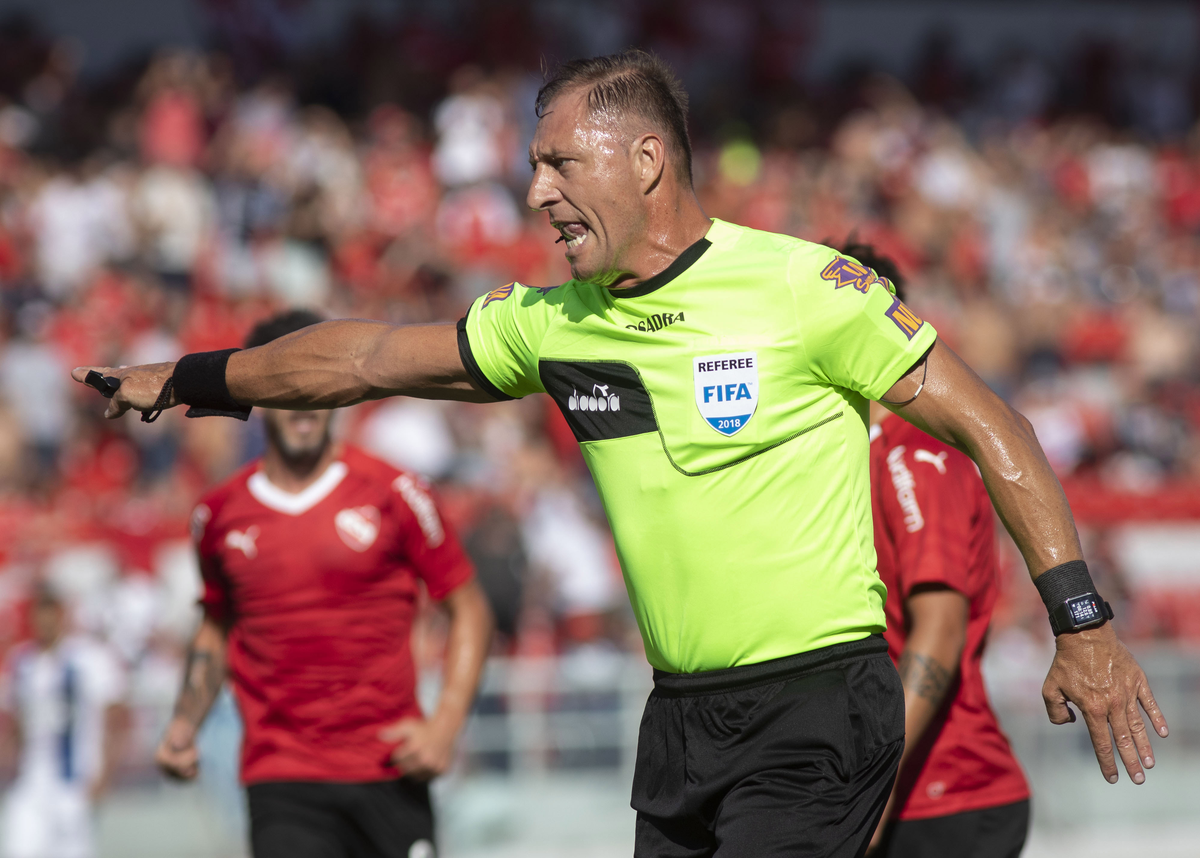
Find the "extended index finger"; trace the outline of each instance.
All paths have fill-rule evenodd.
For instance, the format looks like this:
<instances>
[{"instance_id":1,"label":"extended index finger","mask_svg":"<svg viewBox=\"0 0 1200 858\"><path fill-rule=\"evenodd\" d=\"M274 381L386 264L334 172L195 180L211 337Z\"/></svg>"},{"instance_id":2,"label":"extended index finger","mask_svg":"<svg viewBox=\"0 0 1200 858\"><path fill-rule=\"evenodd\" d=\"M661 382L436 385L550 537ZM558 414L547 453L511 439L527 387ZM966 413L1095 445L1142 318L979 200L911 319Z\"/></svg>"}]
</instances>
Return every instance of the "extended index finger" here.
<instances>
[{"instance_id":1,"label":"extended index finger","mask_svg":"<svg viewBox=\"0 0 1200 858\"><path fill-rule=\"evenodd\" d=\"M86 376L89 372L94 371L104 375L111 375L111 367L95 366L83 366L72 369L71 376L76 382L85 383Z\"/></svg>"}]
</instances>

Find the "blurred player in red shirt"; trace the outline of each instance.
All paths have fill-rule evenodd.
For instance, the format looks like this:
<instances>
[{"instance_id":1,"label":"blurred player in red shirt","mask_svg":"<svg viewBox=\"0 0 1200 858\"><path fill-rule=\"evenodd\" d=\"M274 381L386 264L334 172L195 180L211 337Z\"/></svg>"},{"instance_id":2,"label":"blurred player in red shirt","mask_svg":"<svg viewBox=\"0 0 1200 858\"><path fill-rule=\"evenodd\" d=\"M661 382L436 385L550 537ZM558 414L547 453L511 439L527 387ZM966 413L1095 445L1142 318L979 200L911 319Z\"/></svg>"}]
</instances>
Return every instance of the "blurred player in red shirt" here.
<instances>
[{"instance_id":1,"label":"blurred player in red shirt","mask_svg":"<svg viewBox=\"0 0 1200 858\"><path fill-rule=\"evenodd\" d=\"M993 508L975 464L964 454L922 432L877 403L871 403L871 482L878 571L889 592L885 608L889 651L900 672L905 692L906 743L891 797L872 842L871 858L1017 858L1025 842L1029 817L1029 787L988 702L981 672L981 658L999 583ZM841 250L893 282L903 301L902 281L894 263L864 245L850 245Z\"/></svg>"},{"instance_id":2,"label":"blurred player in red shirt","mask_svg":"<svg viewBox=\"0 0 1200 858\"><path fill-rule=\"evenodd\" d=\"M210 493L194 511L193 528L203 579L203 621L190 648L183 686L155 759L169 775L190 780L199 770L194 737L228 673L245 726L240 772L248 794L254 858L433 857L433 822L427 781L448 768L456 738L467 716L487 650L492 617L470 563L421 480L330 438L331 411L294 412L262 409L267 438L265 456ZM410 636L420 583L449 611L450 624L442 692L435 712L425 719L417 702ZM247 347L260 345L322 320L310 312L294 311L260 324L249 336Z\"/></svg>"}]
</instances>

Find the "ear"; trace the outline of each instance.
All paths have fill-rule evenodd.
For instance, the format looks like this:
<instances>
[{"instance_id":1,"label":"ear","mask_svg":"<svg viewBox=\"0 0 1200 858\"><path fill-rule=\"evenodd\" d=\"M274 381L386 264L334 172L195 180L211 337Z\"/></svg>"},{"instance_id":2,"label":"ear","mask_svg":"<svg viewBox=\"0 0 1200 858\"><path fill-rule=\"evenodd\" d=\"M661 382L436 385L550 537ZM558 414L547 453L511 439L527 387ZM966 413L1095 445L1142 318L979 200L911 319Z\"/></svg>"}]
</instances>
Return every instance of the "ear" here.
<instances>
[{"instance_id":1,"label":"ear","mask_svg":"<svg viewBox=\"0 0 1200 858\"><path fill-rule=\"evenodd\" d=\"M638 177L643 194L648 193L658 185L663 175L666 164L666 145L660 136L651 133L642 135L634 141L633 146L634 169Z\"/></svg>"}]
</instances>

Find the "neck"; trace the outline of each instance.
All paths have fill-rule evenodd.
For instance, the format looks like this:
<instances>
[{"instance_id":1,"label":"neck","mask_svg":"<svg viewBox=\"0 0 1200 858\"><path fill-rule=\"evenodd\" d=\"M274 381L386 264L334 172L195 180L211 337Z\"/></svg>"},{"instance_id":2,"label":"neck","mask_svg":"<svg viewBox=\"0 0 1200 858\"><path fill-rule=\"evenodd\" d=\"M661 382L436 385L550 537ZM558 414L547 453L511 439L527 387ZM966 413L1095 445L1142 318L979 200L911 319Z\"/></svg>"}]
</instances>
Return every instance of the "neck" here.
<instances>
[{"instance_id":1,"label":"neck","mask_svg":"<svg viewBox=\"0 0 1200 858\"><path fill-rule=\"evenodd\" d=\"M706 236L713 223L704 212L693 191L688 191L674 195L667 200L653 202L648 214L645 234L631 257L629 267L606 285L615 290L634 287L662 272L689 247Z\"/></svg>"},{"instance_id":2,"label":"neck","mask_svg":"<svg viewBox=\"0 0 1200 858\"><path fill-rule=\"evenodd\" d=\"M274 444L269 443L263 458L262 471L270 482L280 489L293 494L299 493L315 482L338 457L341 452L340 444L331 442L327 444L317 453L310 457L289 458Z\"/></svg>"}]
</instances>

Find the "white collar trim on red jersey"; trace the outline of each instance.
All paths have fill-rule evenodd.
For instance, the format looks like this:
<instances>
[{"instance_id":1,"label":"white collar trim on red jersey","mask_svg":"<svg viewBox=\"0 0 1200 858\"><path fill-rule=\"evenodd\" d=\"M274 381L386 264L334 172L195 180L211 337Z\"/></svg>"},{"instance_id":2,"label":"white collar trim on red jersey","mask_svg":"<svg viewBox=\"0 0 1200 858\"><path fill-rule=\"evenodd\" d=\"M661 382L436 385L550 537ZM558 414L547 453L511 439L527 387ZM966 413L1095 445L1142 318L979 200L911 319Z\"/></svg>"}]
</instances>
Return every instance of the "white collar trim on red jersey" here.
<instances>
[{"instance_id":1,"label":"white collar trim on red jersey","mask_svg":"<svg viewBox=\"0 0 1200 858\"><path fill-rule=\"evenodd\" d=\"M314 482L299 493L290 493L280 488L270 481L264 472L258 471L247 480L247 489L253 497L265 506L275 511L294 516L301 515L314 507L330 495L348 474L348 468L344 462L336 461L329 465L324 473Z\"/></svg>"}]
</instances>

